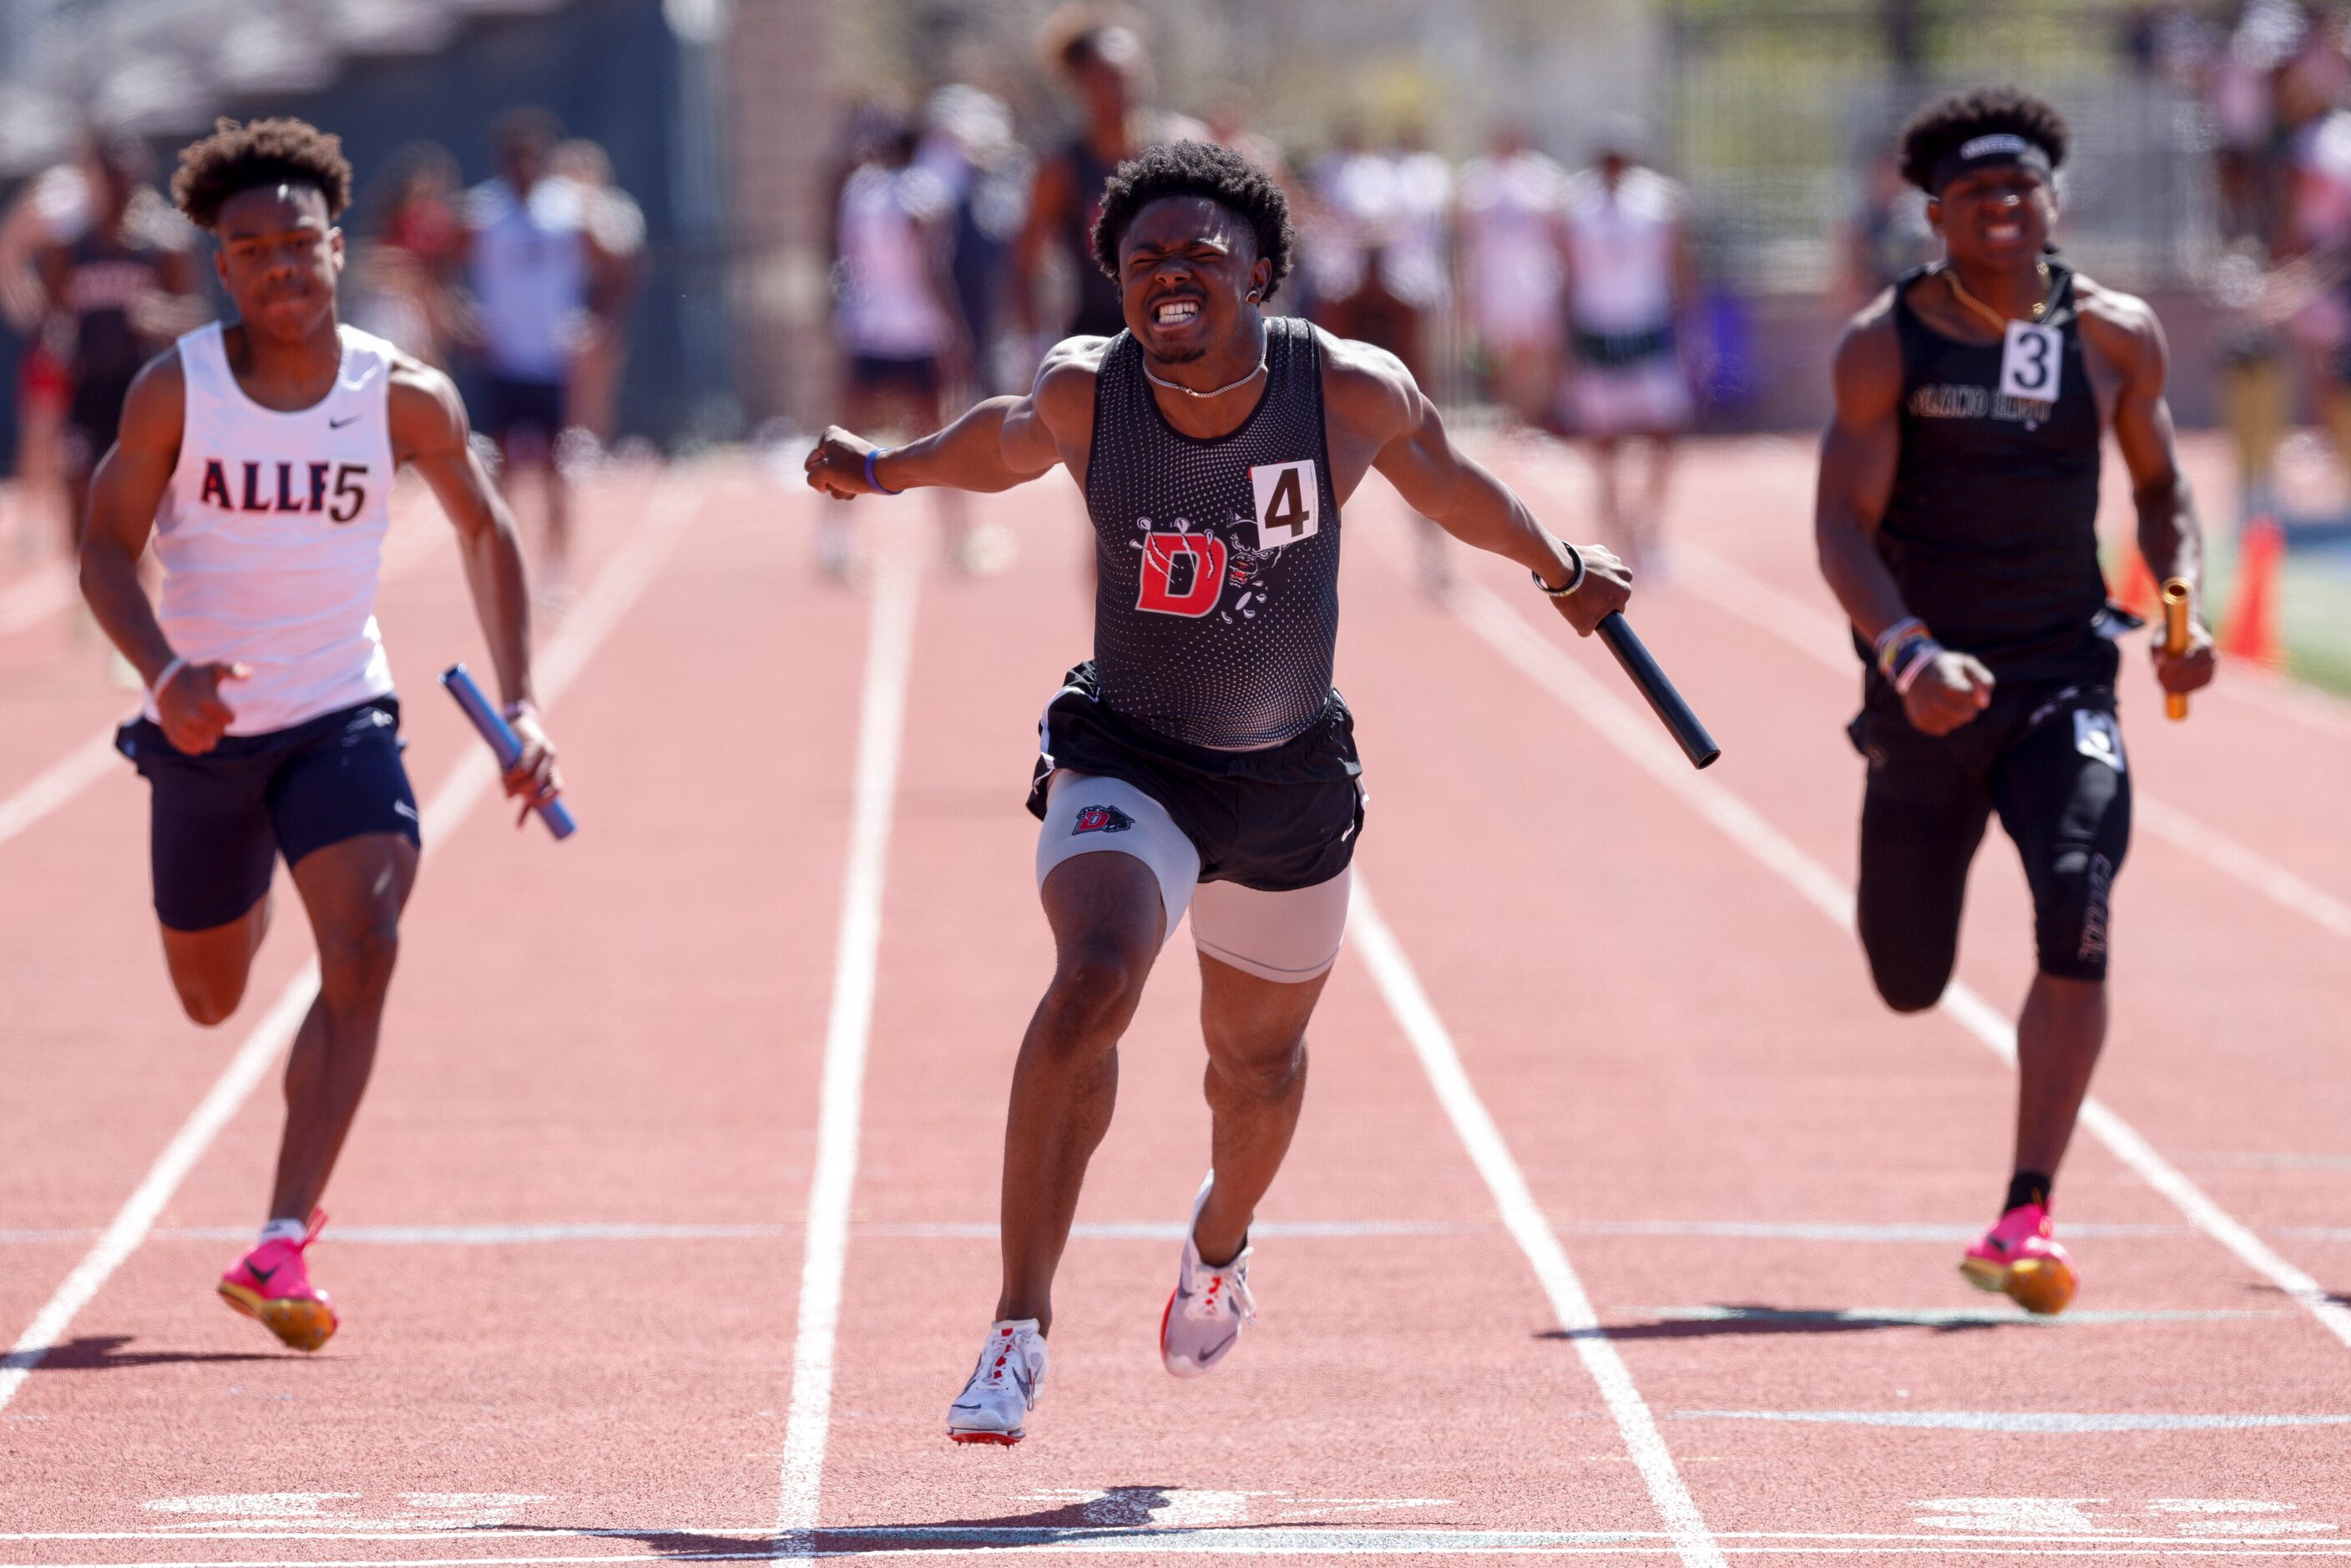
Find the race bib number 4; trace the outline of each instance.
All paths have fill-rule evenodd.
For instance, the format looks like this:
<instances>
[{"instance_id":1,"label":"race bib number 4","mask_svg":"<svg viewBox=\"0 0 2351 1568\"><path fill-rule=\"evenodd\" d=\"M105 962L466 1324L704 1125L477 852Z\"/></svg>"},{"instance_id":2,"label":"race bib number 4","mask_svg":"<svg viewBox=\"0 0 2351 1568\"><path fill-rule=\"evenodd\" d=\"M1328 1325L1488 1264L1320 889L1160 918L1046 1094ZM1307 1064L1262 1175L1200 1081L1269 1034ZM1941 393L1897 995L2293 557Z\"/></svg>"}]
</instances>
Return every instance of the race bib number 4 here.
<instances>
[{"instance_id":1,"label":"race bib number 4","mask_svg":"<svg viewBox=\"0 0 2351 1568\"><path fill-rule=\"evenodd\" d=\"M2061 329L2012 320L2007 326L2001 365L2000 390L2002 394L2016 399L2053 403L2059 400L2063 358L2063 334Z\"/></svg>"},{"instance_id":2,"label":"race bib number 4","mask_svg":"<svg viewBox=\"0 0 2351 1568\"><path fill-rule=\"evenodd\" d=\"M1254 466L1249 471L1255 502L1259 549L1269 549L1301 541L1317 534L1319 490L1315 465L1311 459L1290 463Z\"/></svg>"}]
</instances>

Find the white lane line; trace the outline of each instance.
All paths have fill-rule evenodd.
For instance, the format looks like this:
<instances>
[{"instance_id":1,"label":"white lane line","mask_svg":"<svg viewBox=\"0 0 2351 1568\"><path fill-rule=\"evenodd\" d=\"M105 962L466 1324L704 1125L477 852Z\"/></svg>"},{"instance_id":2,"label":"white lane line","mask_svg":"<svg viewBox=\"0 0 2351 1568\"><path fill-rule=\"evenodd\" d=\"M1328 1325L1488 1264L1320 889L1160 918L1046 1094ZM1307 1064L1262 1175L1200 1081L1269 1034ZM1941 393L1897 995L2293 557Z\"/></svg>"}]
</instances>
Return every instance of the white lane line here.
<instances>
[{"instance_id":1,"label":"white lane line","mask_svg":"<svg viewBox=\"0 0 2351 1568\"><path fill-rule=\"evenodd\" d=\"M1782 878L1842 929L1852 927L1854 897L1850 889L1711 776L1696 773L1647 716L1635 712L1497 596L1479 585L1464 583L1453 601L1460 617L1504 658L1565 705L1672 794ZM2095 1095L2085 1102L2080 1123L2122 1162L2240 1260L2301 1304L2345 1345L2351 1346L2351 1309L2336 1301L2313 1277L2290 1263L2223 1209ZM1952 980L1938 1007L2008 1063L2015 1061L2014 1033L2010 1022L1960 980Z\"/></svg>"},{"instance_id":2,"label":"white lane line","mask_svg":"<svg viewBox=\"0 0 2351 1568\"><path fill-rule=\"evenodd\" d=\"M910 556L894 549L880 564L869 631L853 781L853 802L822 1070L816 1159L808 1204L790 1396L777 1512L776 1561L805 1562L818 1554L809 1542L819 1516L871 1022L874 999L888 852L914 630L919 580Z\"/></svg>"},{"instance_id":3,"label":"white lane line","mask_svg":"<svg viewBox=\"0 0 2351 1568\"><path fill-rule=\"evenodd\" d=\"M1971 1242L1981 1234L1982 1226L1957 1224L1681 1220L1560 1220L1556 1227L1565 1232L1592 1235L1713 1238L1730 1239L1784 1240L1869 1244ZM2193 1233L2190 1227L2167 1224L2068 1222L2068 1236L2174 1238Z\"/></svg>"},{"instance_id":4,"label":"white lane line","mask_svg":"<svg viewBox=\"0 0 2351 1568\"><path fill-rule=\"evenodd\" d=\"M1842 674L1851 676L1860 669L1844 622L1700 546L1688 546L1678 552L1686 588ZM2158 838L2342 938L2351 939L2351 904L2320 889L2279 864L2178 809L2150 796L2142 784L2134 793L2137 821Z\"/></svg>"},{"instance_id":5,"label":"white lane line","mask_svg":"<svg viewBox=\"0 0 2351 1568\"><path fill-rule=\"evenodd\" d=\"M475 1247L606 1242L768 1240L799 1234L799 1224L695 1224L628 1222L446 1225L337 1225L337 1245L446 1246ZM1491 1228L1457 1222L1262 1220L1252 1223L1252 1233L1269 1238L1343 1239L1473 1234ZM994 1239L999 1232L994 1221L855 1222L852 1229L862 1236L945 1239ZM1071 1229L1072 1239L1181 1241L1188 1229L1182 1221L1078 1222ZM155 1240L211 1242L248 1239L251 1226L159 1227L149 1233ZM0 1246L86 1240L100 1233L94 1228L0 1229Z\"/></svg>"},{"instance_id":6,"label":"white lane line","mask_svg":"<svg viewBox=\"0 0 2351 1568\"><path fill-rule=\"evenodd\" d=\"M66 607L74 598L77 578L73 566L61 562L47 567L0 595L0 636L11 634L35 625Z\"/></svg>"},{"instance_id":7,"label":"white lane line","mask_svg":"<svg viewBox=\"0 0 2351 1568\"><path fill-rule=\"evenodd\" d=\"M1601 1394L1686 1568L1721 1564L1724 1561L1625 1364L1602 1328L1593 1304L1493 1119L1465 1071L1453 1040L1359 874L1353 894L1347 933L1416 1054L1435 1093L1492 1196L1502 1220L1532 1266L1558 1321Z\"/></svg>"},{"instance_id":8,"label":"white lane line","mask_svg":"<svg viewBox=\"0 0 2351 1568\"><path fill-rule=\"evenodd\" d=\"M74 798L85 788L116 766L128 767L115 750L113 727L89 737L0 804L0 844L18 835Z\"/></svg>"},{"instance_id":9,"label":"white lane line","mask_svg":"<svg viewBox=\"0 0 2351 1568\"><path fill-rule=\"evenodd\" d=\"M98 1239L0 1361L0 1407L4 1409L80 1311L149 1235L156 1217L228 1120L235 1113L295 1033L319 989L319 969L314 957L288 982ZM637 533L603 570L586 601L539 664L537 686L550 705L652 580L700 498L704 486L665 483ZM430 800L422 821L427 848L451 831L497 777L486 748L470 748Z\"/></svg>"},{"instance_id":10,"label":"white lane line","mask_svg":"<svg viewBox=\"0 0 2351 1568\"><path fill-rule=\"evenodd\" d=\"M1748 1420L1782 1423L1840 1424L1886 1427L2063 1435L2147 1431L2194 1431L2351 1426L2351 1415L2280 1415L2038 1412L1896 1409L1869 1411L1686 1410L1675 1412L1678 1420Z\"/></svg>"}]
</instances>

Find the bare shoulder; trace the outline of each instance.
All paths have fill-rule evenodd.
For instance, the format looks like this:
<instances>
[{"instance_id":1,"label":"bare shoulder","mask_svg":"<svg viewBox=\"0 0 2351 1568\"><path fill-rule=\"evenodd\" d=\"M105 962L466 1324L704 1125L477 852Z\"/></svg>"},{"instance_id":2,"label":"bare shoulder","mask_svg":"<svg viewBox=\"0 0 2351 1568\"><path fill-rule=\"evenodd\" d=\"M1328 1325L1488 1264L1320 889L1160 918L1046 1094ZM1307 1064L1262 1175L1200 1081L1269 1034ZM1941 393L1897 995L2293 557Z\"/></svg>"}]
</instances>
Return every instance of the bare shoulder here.
<instances>
[{"instance_id":1,"label":"bare shoulder","mask_svg":"<svg viewBox=\"0 0 2351 1568\"><path fill-rule=\"evenodd\" d=\"M1060 340L1046 353L1031 386L1030 399L1050 429L1081 431L1090 429L1099 374L1113 339L1096 336L1076 336Z\"/></svg>"},{"instance_id":2,"label":"bare shoulder","mask_svg":"<svg viewBox=\"0 0 2351 1568\"><path fill-rule=\"evenodd\" d=\"M2077 275L2073 285L2082 335L2107 361L2126 371L2160 371L2168 356L2168 347L2160 323L2152 308L2142 298Z\"/></svg>"},{"instance_id":3,"label":"bare shoulder","mask_svg":"<svg viewBox=\"0 0 2351 1568\"><path fill-rule=\"evenodd\" d=\"M403 353L393 353L387 388L394 427L465 429L464 404L452 379L444 371Z\"/></svg>"},{"instance_id":4,"label":"bare shoulder","mask_svg":"<svg viewBox=\"0 0 2351 1568\"><path fill-rule=\"evenodd\" d=\"M125 397L119 434L120 443L130 447L176 448L184 417L186 397L184 368L176 343L152 357L137 373Z\"/></svg>"},{"instance_id":5,"label":"bare shoulder","mask_svg":"<svg viewBox=\"0 0 2351 1568\"><path fill-rule=\"evenodd\" d=\"M1833 379L1841 413L1859 413L1882 401L1889 403L1898 397L1901 380L1901 350L1896 324L1896 286L1889 286L1849 319L1839 337L1833 358Z\"/></svg>"},{"instance_id":6,"label":"bare shoulder","mask_svg":"<svg viewBox=\"0 0 2351 1568\"><path fill-rule=\"evenodd\" d=\"M1322 352L1322 377L1325 405L1340 424L1369 434L1405 427L1412 423L1420 401L1417 384L1401 360L1392 352L1364 341L1339 337L1317 326L1312 329Z\"/></svg>"}]
</instances>

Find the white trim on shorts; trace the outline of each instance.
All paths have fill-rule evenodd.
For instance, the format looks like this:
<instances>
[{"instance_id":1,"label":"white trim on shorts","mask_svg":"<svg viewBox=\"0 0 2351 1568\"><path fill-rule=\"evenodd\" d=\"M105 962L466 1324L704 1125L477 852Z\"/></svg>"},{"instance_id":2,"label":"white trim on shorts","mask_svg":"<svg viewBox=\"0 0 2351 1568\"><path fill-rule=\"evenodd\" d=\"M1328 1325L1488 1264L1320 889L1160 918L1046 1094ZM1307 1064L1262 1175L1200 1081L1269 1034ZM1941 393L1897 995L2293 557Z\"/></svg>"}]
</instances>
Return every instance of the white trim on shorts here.
<instances>
[{"instance_id":1,"label":"white trim on shorts","mask_svg":"<svg viewBox=\"0 0 2351 1568\"><path fill-rule=\"evenodd\" d=\"M1144 862L1160 885L1165 918L1162 950L1189 910L1195 946L1206 956L1262 979L1288 985L1313 980L1332 968L1343 942L1353 866L1321 883L1296 890L1265 892L1226 882L1200 883L1197 850L1160 803L1125 781L1056 768L1050 780L1047 812L1039 837L1035 871L1040 892L1051 871L1069 859L1090 852L1118 852Z\"/></svg>"}]
</instances>

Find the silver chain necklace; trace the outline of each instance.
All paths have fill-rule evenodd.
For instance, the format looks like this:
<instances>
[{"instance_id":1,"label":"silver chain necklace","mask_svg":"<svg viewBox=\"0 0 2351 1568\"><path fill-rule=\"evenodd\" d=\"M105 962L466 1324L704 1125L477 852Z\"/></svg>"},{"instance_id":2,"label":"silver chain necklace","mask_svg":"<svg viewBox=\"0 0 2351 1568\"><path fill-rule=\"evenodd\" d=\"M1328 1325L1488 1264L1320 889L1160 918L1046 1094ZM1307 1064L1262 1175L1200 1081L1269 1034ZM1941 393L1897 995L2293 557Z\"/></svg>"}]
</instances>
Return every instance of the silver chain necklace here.
<instances>
[{"instance_id":1,"label":"silver chain necklace","mask_svg":"<svg viewBox=\"0 0 2351 1568\"><path fill-rule=\"evenodd\" d=\"M1267 361L1261 358L1257 367L1240 378L1219 387L1207 391L1199 391L1156 376L1150 371L1146 361L1142 363L1143 372L1148 382L1156 386L1177 392L1196 399L1214 398L1241 388L1267 371Z\"/></svg>"}]
</instances>

